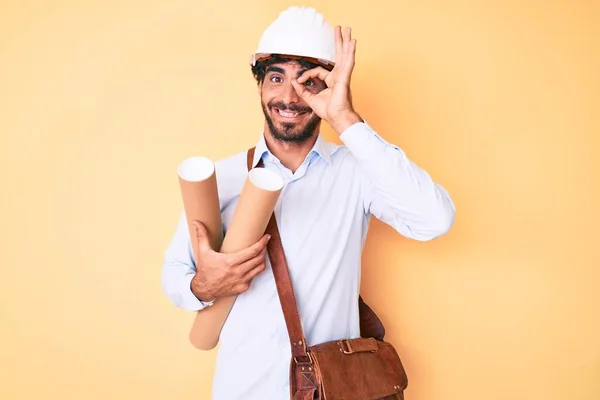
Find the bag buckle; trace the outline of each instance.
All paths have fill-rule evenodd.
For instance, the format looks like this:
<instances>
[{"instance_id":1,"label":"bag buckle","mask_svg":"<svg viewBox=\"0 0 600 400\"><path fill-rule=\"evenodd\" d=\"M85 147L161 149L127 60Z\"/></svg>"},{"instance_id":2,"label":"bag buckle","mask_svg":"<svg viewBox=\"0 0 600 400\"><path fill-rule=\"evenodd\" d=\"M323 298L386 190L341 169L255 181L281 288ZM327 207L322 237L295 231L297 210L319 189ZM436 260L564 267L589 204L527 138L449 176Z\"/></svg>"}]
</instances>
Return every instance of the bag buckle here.
<instances>
[{"instance_id":1,"label":"bag buckle","mask_svg":"<svg viewBox=\"0 0 600 400\"><path fill-rule=\"evenodd\" d=\"M375 339L354 339L352 340L346 339L342 340L339 340L338 343L340 347L340 351L344 354L348 355L356 353L361 353L366 352L377 353L378 349Z\"/></svg>"},{"instance_id":2,"label":"bag buckle","mask_svg":"<svg viewBox=\"0 0 600 400\"><path fill-rule=\"evenodd\" d=\"M342 340L338 342L340 346L340 350L345 354L347 355L353 353L352 349L348 340Z\"/></svg>"},{"instance_id":3,"label":"bag buckle","mask_svg":"<svg viewBox=\"0 0 600 400\"><path fill-rule=\"evenodd\" d=\"M296 364L304 364L313 365L313 361L311 356L309 352L308 353L307 351L306 356L308 359L308 361L304 361L299 359L304 357L302 356L294 356L293 359Z\"/></svg>"}]
</instances>

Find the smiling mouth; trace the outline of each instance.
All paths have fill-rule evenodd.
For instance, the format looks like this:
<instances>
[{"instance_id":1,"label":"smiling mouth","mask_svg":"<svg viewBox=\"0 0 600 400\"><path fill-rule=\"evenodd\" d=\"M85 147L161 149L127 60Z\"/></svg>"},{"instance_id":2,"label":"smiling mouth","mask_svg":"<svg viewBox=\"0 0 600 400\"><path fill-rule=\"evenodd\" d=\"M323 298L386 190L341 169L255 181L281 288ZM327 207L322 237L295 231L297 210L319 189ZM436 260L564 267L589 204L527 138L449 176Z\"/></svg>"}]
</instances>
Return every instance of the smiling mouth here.
<instances>
[{"instance_id":1,"label":"smiling mouth","mask_svg":"<svg viewBox=\"0 0 600 400\"><path fill-rule=\"evenodd\" d=\"M281 110L277 108L273 108L274 111L280 116L286 118L292 119L297 118L304 115L307 112L301 111L297 111Z\"/></svg>"}]
</instances>

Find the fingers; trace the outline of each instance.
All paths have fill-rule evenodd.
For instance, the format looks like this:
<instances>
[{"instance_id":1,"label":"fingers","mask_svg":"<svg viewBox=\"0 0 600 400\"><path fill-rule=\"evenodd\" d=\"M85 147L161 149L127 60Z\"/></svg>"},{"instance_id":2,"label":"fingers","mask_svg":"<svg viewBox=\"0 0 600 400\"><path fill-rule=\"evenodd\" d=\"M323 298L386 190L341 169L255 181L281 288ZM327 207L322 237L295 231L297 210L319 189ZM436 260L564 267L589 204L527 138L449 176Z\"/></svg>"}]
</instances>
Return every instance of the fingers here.
<instances>
[{"instance_id":1,"label":"fingers","mask_svg":"<svg viewBox=\"0 0 600 400\"><path fill-rule=\"evenodd\" d=\"M263 257L257 261L256 264L249 268L247 272L242 276L242 280L245 282L250 281L254 278L259 274L265 271L266 267L266 262L264 257Z\"/></svg>"},{"instance_id":2,"label":"fingers","mask_svg":"<svg viewBox=\"0 0 600 400\"><path fill-rule=\"evenodd\" d=\"M336 26L334 29L334 36L335 40L336 52L335 60L336 66L342 64L343 58L343 41L341 33L341 26Z\"/></svg>"},{"instance_id":3,"label":"fingers","mask_svg":"<svg viewBox=\"0 0 600 400\"><path fill-rule=\"evenodd\" d=\"M247 291L250 287L250 283L249 281L236 285L236 286L234 290L237 295L238 293L238 295Z\"/></svg>"},{"instance_id":4,"label":"fingers","mask_svg":"<svg viewBox=\"0 0 600 400\"><path fill-rule=\"evenodd\" d=\"M246 291L250 288L251 282L254 278L266 269L266 265L265 250L258 255L240 265L234 265L232 269L235 283L232 289L234 294L240 294Z\"/></svg>"},{"instance_id":5,"label":"fingers","mask_svg":"<svg viewBox=\"0 0 600 400\"><path fill-rule=\"evenodd\" d=\"M347 44L350 39L351 41L351 28L347 27L343 31L341 26L336 26L334 34L335 35L336 51L336 63L335 68L339 69L343 68L347 60Z\"/></svg>"},{"instance_id":6,"label":"fingers","mask_svg":"<svg viewBox=\"0 0 600 400\"><path fill-rule=\"evenodd\" d=\"M336 71L335 78L336 82L349 83L351 75L355 65L356 39L352 39L352 30L349 26L342 30L341 26L336 26L334 32L336 47L336 55L335 59L336 63L334 69Z\"/></svg>"},{"instance_id":7,"label":"fingers","mask_svg":"<svg viewBox=\"0 0 600 400\"><path fill-rule=\"evenodd\" d=\"M249 247L231 255L231 263L235 265L239 265L245 263L245 262L258 256L263 252L271 236L266 234L255 243Z\"/></svg>"},{"instance_id":8,"label":"fingers","mask_svg":"<svg viewBox=\"0 0 600 400\"><path fill-rule=\"evenodd\" d=\"M312 79L317 78L323 81L326 79L330 72L331 71L329 71L322 67L317 67L312 69L311 69L304 72L297 80L301 84L306 82L308 79Z\"/></svg>"},{"instance_id":9,"label":"fingers","mask_svg":"<svg viewBox=\"0 0 600 400\"><path fill-rule=\"evenodd\" d=\"M197 221L192 221L191 223L194 227L196 231L196 235L198 247L199 252L207 251L208 250L212 250L210 242L208 236L208 232L205 226L201 222Z\"/></svg>"},{"instance_id":10,"label":"fingers","mask_svg":"<svg viewBox=\"0 0 600 400\"><path fill-rule=\"evenodd\" d=\"M244 276L256 268L264 264L266 257L266 248L256 256L249 260L238 266L238 272L243 279L245 279Z\"/></svg>"},{"instance_id":11,"label":"fingers","mask_svg":"<svg viewBox=\"0 0 600 400\"><path fill-rule=\"evenodd\" d=\"M292 80L292 84L295 89L297 93L305 102L310 103L311 99L317 94L313 91L309 91L304 84L311 79L318 79L325 82L331 72L322 67L317 67L306 71L296 80Z\"/></svg>"},{"instance_id":12,"label":"fingers","mask_svg":"<svg viewBox=\"0 0 600 400\"><path fill-rule=\"evenodd\" d=\"M347 27L344 31L341 41L342 41L342 63L340 66L340 74L343 80L348 81L350 80L350 77L355 65L356 39L352 39L352 32L351 28Z\"/></svg>"},{"instance_id":13,"label":"fingers","mask_svg":"<svg viewBox=\"0 0 600 400\"><path fill-rule=\"evenodd\" d=\"M300 83L296 80L292 80L291 83L299 97L303 99L306 103L310 104L311 101L315 94L311 93L306 87L306 86Z\"/></svg>"},{"instance_id":14,"label":"fingers","mask_svg":"<svg viewBox=\"0 0 600 400\"><path fill-rule=\"evenodd\" d=\"M352 40L352 35L351 37L352 30L350 27L346 27L343 32L342 36L343 50L344 51L346 50L345 46Z\"/></svg>"},{"instance_id":15,"label":"fingers","mask_svg":"<svg viewBox=\"0 0 600 400\"><path fill-rule=\"evenodd\" d=\"M237 290L241 293L245 292L250 288L252 280L261 273L265 271L266 267L265 257L263 257L258 260L258 263L254 266L247 272L241 278L242 282L237 285Z\"/></svg>"}]
</instances>

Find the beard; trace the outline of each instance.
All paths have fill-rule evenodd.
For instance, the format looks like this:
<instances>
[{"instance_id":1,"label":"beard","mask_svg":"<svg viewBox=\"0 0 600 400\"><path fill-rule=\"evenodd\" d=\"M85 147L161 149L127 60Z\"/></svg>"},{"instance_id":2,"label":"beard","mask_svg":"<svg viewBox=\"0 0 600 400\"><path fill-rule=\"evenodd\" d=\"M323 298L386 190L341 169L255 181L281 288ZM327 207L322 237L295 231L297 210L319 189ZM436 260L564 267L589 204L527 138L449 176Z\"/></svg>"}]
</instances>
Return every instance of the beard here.
<instances>
[{"instance_id":1,"label":"beard","mask_svg":"<svg viewBox=\"0 0 600 400\"><path fill-rule=\"evenodd\" d=\"M287 106L281 102L271 102L267 105L261 101L263 112L271 134L274 139L283 142L297 144L301 144L311 138L315 132L321 121L321 118L315 114L305 121L295 122L275 122L271 116L271 112L275 112L272 108L276 108L283 111L312 113L312 108L293 105Z\"/></svg>"}]
</instances>

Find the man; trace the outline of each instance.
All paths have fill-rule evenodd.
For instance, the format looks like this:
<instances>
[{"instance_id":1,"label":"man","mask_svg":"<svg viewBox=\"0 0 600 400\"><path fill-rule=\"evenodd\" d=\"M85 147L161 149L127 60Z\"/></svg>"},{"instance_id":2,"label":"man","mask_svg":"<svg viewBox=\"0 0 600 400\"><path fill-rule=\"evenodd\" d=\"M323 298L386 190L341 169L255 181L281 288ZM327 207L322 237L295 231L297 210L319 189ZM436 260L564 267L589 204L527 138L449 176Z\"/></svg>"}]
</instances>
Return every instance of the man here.
<instances>
[{"instance_id":1,"label":"man","mask_svg":"<svg viewBox=\"0 0 600 400\"><path fill-rule=\"evenodd\" d=\"M421 241L431 240L446 233L454 222L454 206L447 192L422 169L411 162L400 148L387 142L366 123L353 107L350 84L355 58L356 41L352 39L350 29L331 28L314 9L293 7L282 13L266 30L252 59L252 71L257 81L265 120L264 130L258 141L252 165L256 166L262 158L265 167L280 174L285 183L275 213L294 288L307 345L360 336L358 305L362 251L371 215L378 218L404 236ZM248 248L233 254L221 254L210 249L205 228L197 223L200 255L196 266L184 212L165 256L163 287L169 299L183 309L200 312L221 297L239 295L222 329L213 389L214 400L289 399L290 344L269 261L266 253L267 235ZM246 149L216 163L220 203L225 233L247 175ZM342 147L326 142L320 135L321 120L326 121L341 138Z\"/></svg>"}]
</instances>

